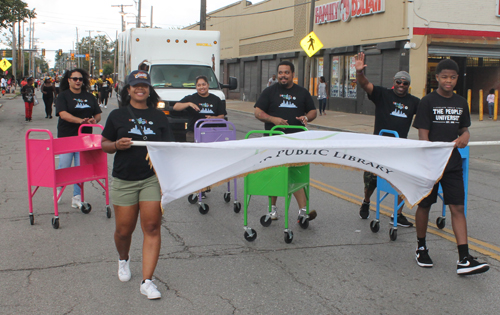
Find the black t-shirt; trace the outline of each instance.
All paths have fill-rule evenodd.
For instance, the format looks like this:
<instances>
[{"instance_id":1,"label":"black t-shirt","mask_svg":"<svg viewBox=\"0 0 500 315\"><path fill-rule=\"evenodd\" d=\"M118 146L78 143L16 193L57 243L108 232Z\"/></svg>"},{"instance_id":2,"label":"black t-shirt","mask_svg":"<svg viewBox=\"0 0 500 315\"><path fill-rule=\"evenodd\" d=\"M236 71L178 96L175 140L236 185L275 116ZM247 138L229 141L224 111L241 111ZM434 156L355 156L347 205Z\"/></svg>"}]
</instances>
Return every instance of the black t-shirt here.
<instances>
[{"instance_id":1,"label":"black t-shirt","mask_svg":"<svg viewBox=\"0 0 500 315\"><path fill-rule=\"evenodd\" d=\"M278 83L266 88L261 94L254 107L257 107L269 115L275 117L279 117L286 120L289 125L294 125L303 126L302 122L296 119L296 117L304 116L306 114L310 111L315 109L314 103L309 91L302 87L295 84L289 89L283 87ZM271 123L265 123L265 130L269 130L275 125ZM295 132L296 130L291 131L285 129L285 132Z\"/></svg>"},{"instance_id":2,"label":"black t-shirt","mask_svg":"<svg viewBox=\"0 0 500 315\"><path fill-rule=\"evenodd\" d=\"M459 129L471 126L470 114L467 101L459 95L453 94L451 98L447 98L440 95L435 91L422 98L420 102L413 126L418 129L424 129L429 130L429 140L434 141L451 142L457 139L459 135ZM456 167L461 167L461 160L459 152L455 149L445 170L450 170Z\"/></svg>"},{"instance_id":3,"label":"black t-shirt","mask_svg":"<svg viewBox=\"0 0 500 315\"><path fill-rule=\"evenodd\" d=\"M32 85L27 84L23 87L22 87L21 91L24 102L32 103L34 100L33 101L34 89Z\"/></svg>"},{"instance_id":4,"label":"black t-shirt","mask_svg":"<svg viewBox=\"0 0 500 315\"><path fill-rule=\"evenodd\" d=\"M197 93L190 95L188 95L178 102L183 103L191 102L197 105L200 109L199 113L191 107L186 108L190 116L187 128L190 131L194 131L194 125L197 120L206 118L207 115L212 116L227 115L226 109L223 103L220 98L215 95L210 93L207 97L203 97Z\"/></svg>"},{"instance_id":5,"label":"black t-shirt","mask_svg":"<svg viewBox=\"0 0 500 315\"><path fill-rule=\"evenodd\" d=\"M386 129L398 132L400 138L407 138L408 132L412 123L413 117L416 113L420 99L412 95L408 94L402 97L396 95L392 89L388 89L380 86L374 86L372 94L367 97L376 105L375 114L375 119L374 134L378 135L381 129Z\"/></svg>"},{"instance_id":6,"label":"black t-shirt","mask_svg":"<svg viewBox=\"0 0 500 315\"><path fill-rule=\"evenodd\" d=\"M102 94L107 94L109 92L110 86L111 85L109 81L106 79L107 80L103 80L102 84L99 85L99 87L98 91Z\"/></svg>"},{"instance_id":7,"label":"black t-shirt","mask_svg":"<svg viewBox=\"0 0 500 315\"><path fill-rule=\"evenodd\" d=\"M55 89L54 86L50 85L51 86L46 86L45 84L42 86L43 92L47 92L46 93L45 95L44 93L42 97L46 99L53 99Z\"/></svg>"},{"instance_id":8,"label":"black t-shirt","mask_svg":"<svg viewBox=\"0 0 500 315\"><path fill-rule=\"evenodd\" d=\"M149 163L146 159L147 151L146 147L133 146L126 150L118 150L115 155L112 176L124 180L141 180L146 179L154 175L154 170L150 168ZM132 138L132 141L144 141L143 136L138 126L126 106L113 110L108 116L102 136L111 141L115 141L124 137ZM173 141L173 136L167 118L163 112L153 108L143 109L137 109L130 106L144 133L147 137L147 141Z\"/></svg>"},{"instance_id":9,"label":"black t-shirt","mask_svg":"<svg viewBox=\"0 0 500 315\"><path fill-rule=\"evenodd\" d=\"M56 101L56 114L58 117L60 112L65 111L74 116L80 118L90 118L102 112L94 96L86 91L83 91L79 94L75 94L68 89L58 94ZM58 138L64 137L77 136L80 124L75 123L71 123L60 118L59 117L58 126ZM83 133L91 133L93 128L87 127L82 130Z\"/></svg>"}]
</instances>

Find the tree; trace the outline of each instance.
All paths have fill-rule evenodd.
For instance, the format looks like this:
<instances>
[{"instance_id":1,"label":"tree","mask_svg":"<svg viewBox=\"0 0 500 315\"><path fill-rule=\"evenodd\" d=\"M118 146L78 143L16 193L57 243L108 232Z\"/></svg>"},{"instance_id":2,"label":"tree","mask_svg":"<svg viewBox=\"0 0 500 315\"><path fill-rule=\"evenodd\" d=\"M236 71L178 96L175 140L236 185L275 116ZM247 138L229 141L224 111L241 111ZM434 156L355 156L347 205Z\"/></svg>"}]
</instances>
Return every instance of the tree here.
<instances>
[{"instance_id":1,"label":"tree","mask_svg":"<svg viewBox=\"0 0 500 315\"><path fill-rule=\"evenodd\" d=\"M30 18L35 18L36 16L35 10L29 10L26 3L21 0L2 0L2 4L0 7L0 29L11 27L13 22L26 21Z\"/></svg>"}]
</instances>

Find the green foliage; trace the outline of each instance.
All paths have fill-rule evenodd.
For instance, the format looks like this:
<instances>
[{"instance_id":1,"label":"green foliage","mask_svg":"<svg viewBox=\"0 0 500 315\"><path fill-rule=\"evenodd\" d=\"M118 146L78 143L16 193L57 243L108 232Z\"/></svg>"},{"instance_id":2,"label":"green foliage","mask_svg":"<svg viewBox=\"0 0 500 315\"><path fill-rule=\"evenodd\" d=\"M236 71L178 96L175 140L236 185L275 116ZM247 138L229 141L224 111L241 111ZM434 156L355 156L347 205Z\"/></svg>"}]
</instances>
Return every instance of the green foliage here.
<instances>
[{"instance_id":1,"label":"green foliage","mask_svg":"<svg viewBox=\"0 0 500 315\"><path fill-rule=\"evenodd\" d=\"M20 0L2 0L0 7L0 29L9 27L14 22L22 21L26 21L30 18L35 18L36 16L35 10L29 10L26 3Z\"/></svg>"}]
</instances>

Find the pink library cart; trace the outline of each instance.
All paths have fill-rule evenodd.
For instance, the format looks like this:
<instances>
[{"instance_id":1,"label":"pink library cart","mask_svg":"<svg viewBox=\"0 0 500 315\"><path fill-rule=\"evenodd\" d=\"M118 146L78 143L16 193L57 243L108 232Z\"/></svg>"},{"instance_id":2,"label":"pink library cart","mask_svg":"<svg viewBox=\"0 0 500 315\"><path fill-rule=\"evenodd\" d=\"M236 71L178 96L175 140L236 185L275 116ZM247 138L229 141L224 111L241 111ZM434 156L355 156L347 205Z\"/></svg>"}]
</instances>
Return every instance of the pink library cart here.
<instances>
[{"instance_id":1,"label":"pink library cart","mask_svg":"<svg viewBox=\"0 0 500 315\"><path fill-rule=\"evenodd\" d=\"M82 127L98 127L103 129L102 125L89 125L85 124L80 126L78 136L59 138L54 139L52 134L49 130L39 129L31 129L27 131L25 138L27 166L27 173L29 200L29 212L30 224L34 225L33 206L33 198L39 187L47 187L52 188L54 205L54 218L52 218L52 225L54 229L59 229L58 205L57 201L61 196L66 186L76 184L80 185L81 191L81 199L82 203L80 209L83 213L88 214L92 208L90 204L84 201L84 182L97 181L105 191L106 205L106 214L109 219L111 216L111 209L109 205L109 193L108 189L109 185L107 163L107 155L101 148L101 135L81 133ZM72 167L60 169L56 169L55 160L56 155L68 153L80 152L80 165ZM32 133L44 133L48 135L49 139L29 139ZM57 192L57 187L62 187L61 192Z\"/></svg>"}]
</instances>

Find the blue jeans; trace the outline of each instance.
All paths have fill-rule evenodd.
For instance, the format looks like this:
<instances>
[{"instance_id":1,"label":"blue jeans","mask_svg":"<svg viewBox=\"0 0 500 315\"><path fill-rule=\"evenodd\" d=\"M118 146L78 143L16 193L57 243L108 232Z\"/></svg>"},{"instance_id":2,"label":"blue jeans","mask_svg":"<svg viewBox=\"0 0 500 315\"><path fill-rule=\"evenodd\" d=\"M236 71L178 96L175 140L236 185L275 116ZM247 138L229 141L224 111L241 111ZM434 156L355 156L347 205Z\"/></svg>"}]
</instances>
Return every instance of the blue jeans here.
<instances>
[{"instance_id":1,"label":"blue jeans","mask_svg":"<svg viewBox=\"0 0 500 315\"><path fill-rule=\"evenodd\" d=\"M326 103L327 99L325 98L323 99L318 99L319 105L319 109L320 113L324 113L326 108Z\"/></svg>"},{"instance_id":2,"label":"blue jeans","mask_svg":"<svg viewBox=\"0 0 500 315\"><path fill-rule=\"evenodd\" d=\"M61 154L59 156L59 165L58 169L66 168L71 167L71 165L74 158L74 166L79 166L80 164L80 157L79 152L71 152L73 153ZM74 184L74 189L73 196L80 195L81 195L81 191L80 187L76 184Z\"/></svg>"},{"instance_id":3,"label":"blue jeans","mask_svg":"<svg viewBox=\"0 0 500 315\"><path fill-rule=\"evenodd\" d=\"M494 103L488 103L489 117L492 117L494 113Z\"/></svg>"}]
</instances>

